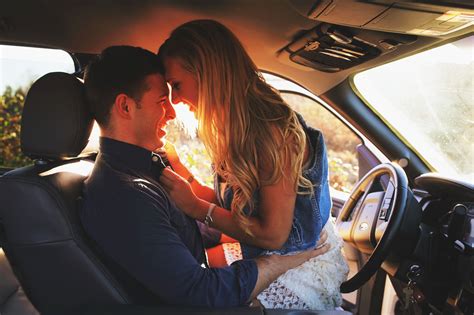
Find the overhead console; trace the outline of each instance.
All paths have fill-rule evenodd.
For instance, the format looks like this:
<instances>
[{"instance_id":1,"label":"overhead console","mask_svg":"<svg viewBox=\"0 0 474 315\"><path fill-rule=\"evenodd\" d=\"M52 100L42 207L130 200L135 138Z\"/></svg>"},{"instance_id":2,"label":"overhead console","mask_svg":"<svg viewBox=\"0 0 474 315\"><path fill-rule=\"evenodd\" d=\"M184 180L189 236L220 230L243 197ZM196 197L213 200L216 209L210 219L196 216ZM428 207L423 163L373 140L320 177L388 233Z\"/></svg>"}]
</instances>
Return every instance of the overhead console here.
<instances>
[{"instance_id":1,"label":"overhead console","mask_svg":"<svg viewBox=\"0 0 474 315\"><path fill-rule=\"evenodd\" d=\"M279 57L283 60L288 59L301 66L314 69L325 72L336 72L350 68L384 54L395 50L400 46L409 44L417 40L417 36L412 35L394 34L358 29L325 23L320 23L314 28L301 34L298 38L283 48L280 52Z\"/></svg>"},{"instance_id":2,"label":"overhead console","mask_svg":"<svg viewBox=\"0 0 474 315\"><path fill-rule=\"evenodd\" d=\"M292 42L279 51L281 60L292 60L292 65L301 67L306 70L310 68L326 72L336 72L356 66L382 55L390 53L399 48L414 42L420 37L445 38L452 36L458 36L474 30L474 0L420 0L414 1L394 0L289 0L294 9L304 16L317 22L316 26L310 30L301 30Z\"/></svg>"},{"instance_id":3,"label":"overhead console","mask_svg":"<svg viewBox=\"0 0 474 315\"><path fill-rule=\"evenodd\" d=\"M444 1L426 0L410 1L368 0L362 1L356 0L289 0L299 13L311 19L323 22L380 31L401 33L425 36L443 36L464 29L474 24L474 3L470 0L448 0Z\"/></svg>"}]
</instances>

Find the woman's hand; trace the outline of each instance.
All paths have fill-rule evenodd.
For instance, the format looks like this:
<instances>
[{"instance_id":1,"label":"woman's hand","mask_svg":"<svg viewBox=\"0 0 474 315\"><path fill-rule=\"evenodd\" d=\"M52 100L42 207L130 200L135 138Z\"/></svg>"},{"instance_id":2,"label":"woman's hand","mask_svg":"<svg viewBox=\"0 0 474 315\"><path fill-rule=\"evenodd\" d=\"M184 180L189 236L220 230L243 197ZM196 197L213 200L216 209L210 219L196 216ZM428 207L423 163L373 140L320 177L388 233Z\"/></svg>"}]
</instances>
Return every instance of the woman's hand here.
<instances>
[{"instance_id":1,"label":"woman's hand","mask_svg":"<svg viewBox=\"0 0 474 315\"><path fill-rule=\"evenodd\" d=\"M200 215L199 208L201 200L195 195L189 183L182 177L167 167L163 170L162 174L159 179L163 186L170 196L173 201L175 202L176 206L188 215L196 219L201 219L202 215Z\"/></svg>"},{"instance_id":2,"label":"woman's hand","mask_svg":"<svg viewBox=\"0 0 474 315\"><path fill-rule=\"evenodd\" d=\"M174 171L174 176L168 172L168 179L172 180L172 179L177 176L187 181L191 182L191 185L188 185L194 193L196 198L205 200L214 203L218 203L213 189L207 186L200 183L180 160L180 159L173 144L167 141L162 150L166 152L166 156ZM186 213L191 216L186 209L181 209ZM175 200L178 205L179 201ZM196 218L195 216L192 217Z\"/></svg>"},{"instance_id":3,"label":"woman's hand","mask_svg":"<svg viewBox=\"0 0 474 315\"><path fill-rule=\"evenodd\" d=\"M178 168L181 166L181 162L178 154L177 153L175 146L170 142L166 141L166 142L163 148L164 148L165 151L168 159L171 165L174 169Z\"/></svg>"}]
</instances>

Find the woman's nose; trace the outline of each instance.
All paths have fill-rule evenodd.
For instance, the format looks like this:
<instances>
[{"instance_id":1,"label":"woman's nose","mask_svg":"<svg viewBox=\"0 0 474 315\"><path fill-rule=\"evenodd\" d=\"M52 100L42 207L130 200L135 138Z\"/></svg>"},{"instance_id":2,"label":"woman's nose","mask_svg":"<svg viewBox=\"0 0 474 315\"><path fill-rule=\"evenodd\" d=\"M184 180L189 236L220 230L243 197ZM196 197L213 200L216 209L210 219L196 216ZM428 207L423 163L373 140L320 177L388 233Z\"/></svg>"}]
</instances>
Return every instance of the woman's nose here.
<instances>
[{"instance_id":1,"label":"woman's nose","mask_svg":"<svg viewBox=\"0 0 474 315\"><path fill-rule=\"evenodd\" d=\"M176 112L173 106L169 100L166 103L166 115L169 120L175 119L176 117Z\"/></svg>"},{"instance_id":2,"label":"woman's nose","mask_svg":"<svg viewBox=\"0 0 474 315\"><path fill-rule=\"evenodd\" d=\"M181 102L179 95L176 91L172 90L171 95L171 102L174 104L179 104L177 103Z\"/></svg>"}]
</instances>

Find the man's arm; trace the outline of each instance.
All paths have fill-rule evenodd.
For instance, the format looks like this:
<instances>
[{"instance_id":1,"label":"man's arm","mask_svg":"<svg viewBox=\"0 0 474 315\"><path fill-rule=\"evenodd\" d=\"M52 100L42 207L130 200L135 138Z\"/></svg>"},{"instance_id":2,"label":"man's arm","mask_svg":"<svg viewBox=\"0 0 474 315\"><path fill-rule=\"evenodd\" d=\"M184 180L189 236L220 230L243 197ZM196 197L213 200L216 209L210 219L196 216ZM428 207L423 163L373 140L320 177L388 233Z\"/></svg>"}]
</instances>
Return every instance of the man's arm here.
<instances>
[{"instance_id":1,"label":"man's arm","mask_svg":"<svg viewBox=\"0 0 474 315\"><path fill-rule=\"evenodd\" d=\"M116 194L116 205L108 219L113 215L113 223L104 223L107 231L100 231L105 234L101 243L107 254L124 268L127 272L151 291L169 304L208 307L230 307L244 305L248 301L257 280L258 272L256 262L252 260L243 260L225 268L205 268L201 266L202 261L198 261L198 247L194 245L201 242L193 227L193 220L184 216L179 210L170 208L165 196L158 190L151 190L138 184L137 188L142 192L132 191L130 196L123 192Z\"/></svg>"},{"instance_id":2,"label":"man's arm","mask_svg":"<svg viewBox=\"0 0 474 315\"><path fill-rule=\"evenodd\" d=\"M309 250L292 256L280 256L276 255L268 256L263 256L255 259L257 264L258 272L258 278L250 297L250 300L254 299L261 292L271 284L277 278L288 270L296 267L314 257L324 254L329 250L329 244L324 244L324 245L313 250Z\"/></svg>"}]
</instances>

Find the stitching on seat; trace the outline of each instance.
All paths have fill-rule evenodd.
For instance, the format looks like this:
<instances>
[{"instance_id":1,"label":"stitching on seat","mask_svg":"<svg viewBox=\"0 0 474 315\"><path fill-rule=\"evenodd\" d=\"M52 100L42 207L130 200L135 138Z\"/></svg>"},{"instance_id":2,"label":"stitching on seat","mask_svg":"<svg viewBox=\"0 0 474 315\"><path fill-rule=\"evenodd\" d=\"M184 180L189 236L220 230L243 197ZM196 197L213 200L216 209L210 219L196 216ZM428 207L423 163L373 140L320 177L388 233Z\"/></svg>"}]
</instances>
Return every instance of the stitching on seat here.
<instances>
[{"instance_id":1,"label":"stitching on seat","mask_svg":"<svg viewBox=\"0 0 474 315\"><path fill-rule=\"evenodd\" d=\"M74 242L77 246L83 253L87 257L96 264L96 267L102 271L102 275L109 280L110 283L116 291L118 295L126 301L130 303L132 299L128 297L126 292L122 289L120 283L110 271L109 271L101 260L86 246L83 246L82 242Z\"/></svg>"},{"instance_id":2,"label":"stitching on seat","mask_svg":"<svg viewBox=\"0 0 474 315\"><path fill-rule=\"evenodd\" d=\"M69 239L65 239L53 241L49 241L34 243L27 244L21 243L17 243L9 242L9 247L10 247L14 246L18 248L18 247L22 248L26 247L30 247L46 245L54 244L71 241L76 241L72 238L67 238Z\"/></svg>"},{"instance_id":3,"label":"stitching on seat","mask_svg":"<svg viewBox=\"0 0 474 315\"><path fill-rule=\"evenodd\" d=\"M1 306L5 306L15 294L19 292L20 287L18 284L15 289L8 295L4 301L4 303L0 304Z\"/></svg>"}]
</instances>

